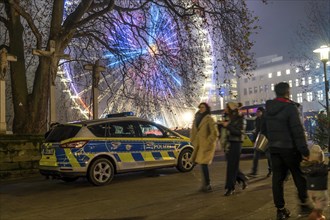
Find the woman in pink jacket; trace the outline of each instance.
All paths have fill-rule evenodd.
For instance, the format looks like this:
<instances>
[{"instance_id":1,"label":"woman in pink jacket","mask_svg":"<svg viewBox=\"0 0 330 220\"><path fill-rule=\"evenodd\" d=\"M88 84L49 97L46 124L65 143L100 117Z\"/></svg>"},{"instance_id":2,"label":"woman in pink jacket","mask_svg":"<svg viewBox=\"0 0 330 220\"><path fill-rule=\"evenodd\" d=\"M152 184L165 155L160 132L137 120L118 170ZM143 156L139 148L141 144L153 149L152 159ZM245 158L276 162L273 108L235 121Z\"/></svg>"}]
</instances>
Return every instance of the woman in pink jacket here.
<instances>
[{"instance_id":1,"label":"woman in pink jacket","mask_svg":"<svg viewBox=\"0 0 330 220\"><path fill-rule=\"evenodd\" d=\"M211 192L212 190L210 183L209 173L208 166L212 161L214 156L216 145L216 141L218 136L218 132L216 123L211 116L210 112L210 108L208 104L203 102L198 105L199 111L195 114L195 118L192 127L190 137L191 142L194 147L194 151L192 157L192 162L196 164L200 164L202 172L203 179L203 183L201 191L206 192Z\"/></svg>"}]
</instances>

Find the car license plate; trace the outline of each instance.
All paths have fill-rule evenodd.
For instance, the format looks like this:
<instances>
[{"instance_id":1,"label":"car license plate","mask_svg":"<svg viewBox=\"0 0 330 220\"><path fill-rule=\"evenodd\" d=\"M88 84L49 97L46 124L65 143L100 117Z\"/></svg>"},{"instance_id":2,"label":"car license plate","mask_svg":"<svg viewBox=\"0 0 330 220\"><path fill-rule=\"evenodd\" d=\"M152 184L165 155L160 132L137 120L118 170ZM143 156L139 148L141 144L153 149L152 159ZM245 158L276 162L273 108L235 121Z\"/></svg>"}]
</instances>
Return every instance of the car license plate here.
<instances>
[{"instance_id":1,"label":"car license plate","mask_svg":"<svg viewBox=\"0 0 330 220\"><path fill-rule=\"evenodd\" d=\"M54 149L52 148L45 148L43 152L45 156L46 155L53 155L54 153Z\"/></svg>"}]
</instances>

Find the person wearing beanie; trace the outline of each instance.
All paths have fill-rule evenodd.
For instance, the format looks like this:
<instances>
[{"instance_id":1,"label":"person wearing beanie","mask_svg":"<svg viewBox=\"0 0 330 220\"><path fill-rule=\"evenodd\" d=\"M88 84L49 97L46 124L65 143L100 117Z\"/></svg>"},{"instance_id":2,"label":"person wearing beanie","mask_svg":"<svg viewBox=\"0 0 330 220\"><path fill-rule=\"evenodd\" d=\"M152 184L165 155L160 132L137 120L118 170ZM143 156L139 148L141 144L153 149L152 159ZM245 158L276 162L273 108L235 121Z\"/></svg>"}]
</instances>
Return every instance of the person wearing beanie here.
<instances>
[{"instance_id":1,"label":"person wearing beanie","mask_svg":"<svg viewBox=\"0 0 330 220\"><path fill-rule=\"evenodd\" d=\"M301 167L303 172L307 178L307 191L310 199L313 205L313 210L308 217L308 220L324 220L327 218L323 214L327 207L329 202L328 189L328 169L327 165L324 160L324 153L319 145L314 144L310 148L310 153L309 160L301 162Z\"/></svg>"},{"instance_id":2,"label":"person wearing beanie","mask_svg":"<svg viewBox=\"0 0 330 220\"><path fill-rule=\"evenodd\" d=\"M228 116L228 121L219 122L222 127L222 129L226 129L226 139L229 144L227 149L225 153L227 162L226 178L225 189L226 191L224 195L227 196L234 194L236 181L242 184L242 189L245 189L247 186L247 178L239 169L240 156L245 129L244 118L239 112L239 108L243 105L240 103L230 102L226 104L225 112Z\"/></svg>"},{"instance_id":3,"label":"person wearing beanie","mask_svg":"<svg viewBox=\"0 0 330 220\"><path fill-rule=\"evenodd\" d=\"M256 112L255 127L254 131L253 132L253 142L255 142L260 132L262 123L264 122L264 117L265 109L262 107L258 107ZM259 159L261 155L262 151L261 153L257 148L255 150L254 148L253 162L251 172L247 175L253 177L257 176L258 166ZM267 159L268 165L268 170L267 177L270 177L272 172L271 166L271 162L269 150L268 149L264 152L265 154Z\"/></svg>"}]
</instances>

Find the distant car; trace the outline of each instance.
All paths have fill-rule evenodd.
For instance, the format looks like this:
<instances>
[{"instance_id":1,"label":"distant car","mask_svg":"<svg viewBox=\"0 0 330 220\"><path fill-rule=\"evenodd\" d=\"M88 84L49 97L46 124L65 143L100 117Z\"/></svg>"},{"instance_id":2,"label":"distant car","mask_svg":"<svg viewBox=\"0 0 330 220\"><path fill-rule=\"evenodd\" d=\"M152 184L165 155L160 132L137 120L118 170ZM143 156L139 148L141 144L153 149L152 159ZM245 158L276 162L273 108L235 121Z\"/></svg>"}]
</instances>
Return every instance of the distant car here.
<instances>
[{"instance_id":1,"label":"distant car","mask_svg":"<svg viewBox=\"0 0 330 220\"><path fill-rule=\"evenodd\" d=\"M246 121L246 130L243 141L242 146L242 151L241 149L242 154L250 154L254 152L254 144L253 139L254 141L254 136L253 132L255 128L255 118L247 118Z\"/></svg>"},{"instance_id":2,"label":"distant car","mask_svg":"<svg viewBox=\"0 0 330 220\"><path fill-rule=\"evenodd\" d=\"M41 148L42 157L39 163L39 170L42 175L59 178L65 181L74 181L80 177L87 177L90 183L97 185L104 185L110 183L116 173L170 167L175 167L182 172L187 172L192 170L194 166L190 161L193 149L189 139L165 127L147 120L132 116L125 116L118 114L102 119L76 122L58 125L50 132Z\"/></svg>"}]
</instances>

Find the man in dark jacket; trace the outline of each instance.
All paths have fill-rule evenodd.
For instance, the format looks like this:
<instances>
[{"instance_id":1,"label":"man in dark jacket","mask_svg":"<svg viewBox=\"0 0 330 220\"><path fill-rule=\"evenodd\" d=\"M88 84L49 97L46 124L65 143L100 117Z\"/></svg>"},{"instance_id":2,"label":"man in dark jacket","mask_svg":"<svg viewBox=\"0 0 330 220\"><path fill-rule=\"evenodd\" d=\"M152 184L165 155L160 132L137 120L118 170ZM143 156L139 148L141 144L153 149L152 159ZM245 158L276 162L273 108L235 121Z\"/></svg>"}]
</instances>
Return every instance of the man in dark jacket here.
<instances>
[{"instance_id":1,"label":"man in dark jacket","mask_svg":"<svg viewBox=\"0 0 330 220\"><path fill-rule=\"evenodd\" d=\"M290 93L290 88L288 83L282 82L276 85L275 88L276 98L273 100L268 100L266 103L266 107L265 122L262 126L261 132L267 135L269 143L269 148L271 155L273 173L272 184L273 197L274 203L277 209L277 220L281 220L289 218L290 214L289 210L285 208L284 193L283 183L289 170L291 173L298 192L298 196L300 200L300 216L308 215L312 209L307 204L307 191L306 180L304 177L300 168L300 162L304 159L308 159L309 153L303 126L298 112L297 104L289 99Z\"/></svg>"}]
</instances>

